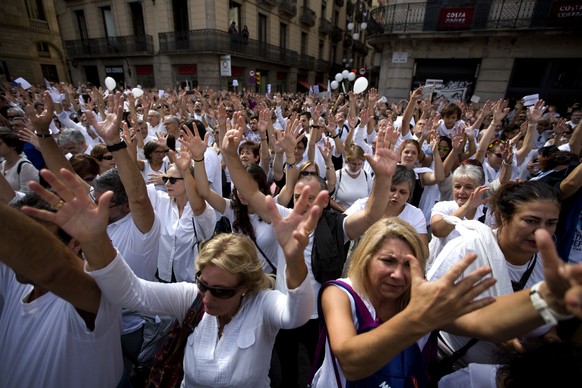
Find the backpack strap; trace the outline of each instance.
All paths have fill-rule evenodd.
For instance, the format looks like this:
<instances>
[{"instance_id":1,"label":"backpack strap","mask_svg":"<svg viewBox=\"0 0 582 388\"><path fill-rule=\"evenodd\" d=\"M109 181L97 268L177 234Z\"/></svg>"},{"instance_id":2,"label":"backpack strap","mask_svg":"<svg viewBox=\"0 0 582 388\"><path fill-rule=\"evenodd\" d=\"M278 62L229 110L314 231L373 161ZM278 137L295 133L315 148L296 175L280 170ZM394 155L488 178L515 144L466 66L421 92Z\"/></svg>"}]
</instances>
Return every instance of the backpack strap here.
<instances>
[{"instance_id":1,"label":"backpack strap","mask_svg":"<svg viewBox=\"0 0 582 388\"><path fill-rule=\"evenodd\" d=\"M25 159L20 161L17 166L17 174L20 175L22 169L22 165L26 163L31 164L32 164L31 162Z\"/></svg>"}]
</instances>

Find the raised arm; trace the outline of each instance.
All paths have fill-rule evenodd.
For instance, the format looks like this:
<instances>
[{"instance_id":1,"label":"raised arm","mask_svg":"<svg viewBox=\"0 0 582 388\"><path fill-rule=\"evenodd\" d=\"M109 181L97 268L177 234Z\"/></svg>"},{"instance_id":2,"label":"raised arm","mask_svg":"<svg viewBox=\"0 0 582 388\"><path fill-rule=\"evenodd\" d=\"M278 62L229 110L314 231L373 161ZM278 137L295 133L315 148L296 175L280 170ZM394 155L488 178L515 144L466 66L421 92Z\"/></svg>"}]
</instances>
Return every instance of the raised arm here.
<instances>
[{"instance_id":1,"label":"raised arm","mask_svg":"<svg viewBox=\"0 0 582 388\"><path fill-rule=\"evenodd\" d=\"M301 126L298 120L289 121L286 129L281 139L277 142L276 146L281 148L285 154L288 166L285 177L286 177L286 181L277 198L278 203L284 206L287 206L293 196L295 185L298 179L299 172L295 165L295 159L294 151L297 144L305 135L305 133L301 131Z\"/></svg>"},{"instance_id":2,"label":"raised arm","mask_svg":"<svg viewBox=\"0 0 582 388\"><path fill-rule=\"evenodd\" d=\"M507 102L503 100L499 100L493 107L493 118L489 126L485 131L479 142L478 147L476 153L475 159L482 163L484 162L486 152L489 145L495 133L496 127L501 124L503 120L509 111L509 108L506 108Z\"/></svg>"},{"instance_id":3,"label":"raised arm","mask_svg":"<svg viewBox=\"0 0 582 388\"><path fill-rule=\"evenodd\" d=\"M194 215L197 216L201 215L206 209L206 203L205 201L198 192L196 183L191 171L191 157L190 150L188 150L186 145L177 156L174 151L169 151L168 155L171 161L175 164L184 180L185 186L186 194Z\"/></svg>"},{"instance_id":4,"label":"raised arm","mask_svg":"<svg viewBox=\"0 0 582 388\"><path fill-rule=\"evenodd\" d=\"M537 126L540 119L542 118L543 114L547 108L544 104L544 100L538 100L535 105L526 110L527 116L527 129L524 141L521 148L517 150L516 157L517 165L520 166L523 162L528 154L534 147L534 143Z\"/></svg>"},{"instance_id":5,"label":"raised arm","mask_svg":"<svg viewBox=\"0 0 582 388\"><path fill-rule=\"evenodd\" d=\"M153 225L155 218L154 211L148 195L145 183L142 175L127 149L127 145L121 140L119 131L123 112L123 103L124 99L120 92L114 96L110 96L113 100L110 106L109 112L106 116L104 121L98 123L95 115L91 112L87 112L87 118L89 122L96 130L99 135L104 141L108 149L112 154L116 163L120 178L127 194L132 219L139 230L144 234L150 231Z\"/></svg>"},{"instance_id":6,"label":"raised arm","mask_svg":"<svg viewBox=\"0 0 582 388\"><path fill-rule=\"evenodd\" d=\"M369 197L364 210L355 213L347 217L344 224L344 230L349 239L353 240L365 233L368 228L382 217L388 202L389 196L385 193L389 193L391 184L391 180L396 168L398 161L398 157L392 149L397 138L398 133L389 127L387 131L381 130L378 133L376 149L376 154L372 156L365 154L367 160L374 172L374 179L372 191Z\"/></svg>"},{"instance_id":7,"label":"raised arm","mask_svg":"<svg viewBox=\"0 0 582 388\"><path fill-rule=\"evenodd\" d=\"M410 122L412 118L417 105L418 100L422 97L422 87L419 87L410 93L410 98L403 114L402 122L400 130L402 137L408 134L410 130Z\"/></svg>"},{"instance_id":8,"label":"raised arm","mask_svg":"<svg viewBox=\"0 0 582 388\"><path fill-rule=\"evenodd\" d=\"M244 117L241 112L236 112L234 116L235 124L235 128L227 132L222 145L222 149L223 159L230 173L231 178L239 194L243 196L254 209L261 219L269 223L271 217L265 203L265 195L259 191L257 184L253 179L246 171L237 154L237 150L243 136L245 125Z\"/></svg>"},{"instance_id":9,"label":"raised arm","mask_svg":"<svg viewBox=\"0 0 582 388\"><path fill-rule=\"evenodd\" d=\"M572 152L578 155L579 155L582 149L582 119L578 124L574 130L572 134L569 142L570 148L570 152Z\"/></svg>"},{"instance_id":10,"label":"raised arm","mask_svg":"<svg viewBox=\"0 0 582 388\"><path fill-rule=\"evenodd\" d=\"M197 192L203 198L217 211L222 214L223 214L226 208L226 201L222 196L211 189L207 176L204 161L204 156L208 143L209 133L207 132L204 139L200 138L198 130L194 124L193 128L195 133L191 132L188 126L184 125L182 131L182 137L180 141L189 151L189 153L195 164L194 173Z\"/></svg>"}]
</instances>

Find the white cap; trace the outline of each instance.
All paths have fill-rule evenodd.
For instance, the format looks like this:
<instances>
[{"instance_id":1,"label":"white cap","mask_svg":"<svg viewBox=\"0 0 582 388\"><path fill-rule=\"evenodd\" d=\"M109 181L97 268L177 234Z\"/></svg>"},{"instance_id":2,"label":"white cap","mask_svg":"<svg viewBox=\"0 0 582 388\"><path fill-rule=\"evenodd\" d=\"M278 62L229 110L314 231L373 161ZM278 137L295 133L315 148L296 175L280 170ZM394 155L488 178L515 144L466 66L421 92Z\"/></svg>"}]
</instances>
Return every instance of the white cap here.
<instances>
[{"instance_id":1,"label":"white cap","mask_svg":"<svg viewBox=\"0 0 582 388\"><path fill-rule=\"evenodd\" d=\"M387 100L385 96L382 96L378 101L378 102L383 103L387 103Z\"/></svg>"}]
</instances>

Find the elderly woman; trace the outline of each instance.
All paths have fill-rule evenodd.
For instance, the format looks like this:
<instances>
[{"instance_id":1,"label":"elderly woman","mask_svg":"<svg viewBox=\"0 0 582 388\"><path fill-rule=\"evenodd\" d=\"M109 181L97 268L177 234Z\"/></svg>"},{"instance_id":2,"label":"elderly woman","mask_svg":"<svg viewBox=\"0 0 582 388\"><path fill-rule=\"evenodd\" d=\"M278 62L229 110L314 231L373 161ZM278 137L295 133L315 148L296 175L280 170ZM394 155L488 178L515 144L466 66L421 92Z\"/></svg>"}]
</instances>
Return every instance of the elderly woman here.
<instances>
[{"instance_id":1,"label":"elderly woman","mask_svg":"<svg viewBox=\"0 0 582 388\"><path fill-rule=\"evenodd\" d=\"M343 212L353 204L357 199L368 197L372 191L373 181L373 176L367 172L362 168L366 160L364 155L364 151L360 146L354 145L347 151L345 166L341 169L336 171L336 189L333 195L333 198L337 205L336 210Z\"/></svg>"},{"instance_id":2,"label":"elderly woman","mask_svg":"<svg viewBox=\"0 0 582 388\"><path fill-rule=\"evenodd\" d=\"M461 219L476 220L484 219L483 205L488 202L486 196L488 187L483 185L484 181L484 177L482 169L473 165L466 164L458 167L453 174L453 201L445 201L437 202L434 206L431 214L430 225L433 236L430 245L430 258L426 265L428 267L448 242L461 235L455 229L454 225L446 222L443 217L452 215Z\"/></svg>"},{"instance_id":3,"label":"elderly woman","mask_svg":"<svg viewBox=\"0 0 582 388\"><path fill-rule=\"evenodd\" d=\"M321 310L327 333L324 362L314 377L312 387L407 386L426 387L428 379L421 351L425 348L431 331L440 328L488 340L499 341L533 329L557 317L552 312L548 317L548 304L554 311L565 312L562 302L563 293L569 286L558 280L562 275L558 275L559 260L547 231L537 231L534 240L542 246L547 282L540 282L532 294L527 290L494 299L490 297L475 299L496 282L488 276L491 268L479 267L459 280L458 276L474 262L475 254L468 254L452 267L441 279L430 283L423 279L423 265L426 254L420 239L407 223L393 218L380 220L367 231L353 256L348 278L327 283L320 294ZM540 302L546 306L546 311L538 312Z\"/></svg>"},{"instance_id":4,"label":"elderly woman","mask_svg":"<svg viewBox=\"0 0 582 388\"><path fill-rule=\"evenodd\" d=\"M536 239L537 231L541 229L551 235L555 232L560 210L560 204L556 190L550 186L541 182L507 183L492 195L491 203L497 224L497 229L493 230L479 221L461 221L453 218L460 236L452 240L444 247L427 273L427 279L432 280L442 278L467 252L476 252L479 256L478 263L471 266L467 272L479 265L490 265L497 282L491 290L487 291L486 295L495 296L510 294L516 291L530 287L544 279L544 271L539 252L540 248ZM470 346L458 362L459 366L464 366L471 361L486 364L495 363L499 349L493 342L479 341ZM441 348L443 354L448 354L465 346L472 339L445 331L441 333L446 345ZM525 338L505 344L505 348L520 348ZM549 329L546 327L529 334L527 337L543 335Z\"/></svg>"},{"instance_id":5,"label":"elderly woman","mask_svg":"<svg viewBox=\"0 0 582 388\"><path fill-rule=\"evenodd\" d=\"M30 180L39 181L38 171L27 158L20 156L23 150L24 144L11 130L5 127L0 127L0 157L5 158L0 164L0 171L14 191L26 192L30 191L27 184Z\"/></svg>"},{"instance_id":6,"label":"elderly woman","mask_svg":"<svg viewBox=\"0 0 582 388\"><path fill-rule=\"evenodd\" d=\"M185 282L173 284L154 283L137 278L125 263L111 243L106 231L109 204L112 194L108 192L102 195L97 206L83 193L82 186L70 172L60 170L65 182L59 181L50 171L42 174L56 191L58 196L34 184L34 189L51 204L58 204L57 214L29 209L29 214L55 222L74 236L80 242L87 261L87 270L96 281L107 299L116 304L144 312L169 314L182 321L193 300L200 296L205 312L200 321L188 338L184 358L184 379L181 386L196 387L269 387L269 358L277 332L282 328L295 328L306 322L312 311L314 296L307 275L307 269L303 252L308 241L309 233L314 229L327 193L322 191L317 197L314 206L308 206L309 187L303 191L293 211L282 220L271 197L266 199L277 236L285 257L286 293L270 290L273 281L263 270L252 243L242 236L231 234L220 235L205 244L196 263L197 271L195 284Z\"/></svg>"}]
</instances>

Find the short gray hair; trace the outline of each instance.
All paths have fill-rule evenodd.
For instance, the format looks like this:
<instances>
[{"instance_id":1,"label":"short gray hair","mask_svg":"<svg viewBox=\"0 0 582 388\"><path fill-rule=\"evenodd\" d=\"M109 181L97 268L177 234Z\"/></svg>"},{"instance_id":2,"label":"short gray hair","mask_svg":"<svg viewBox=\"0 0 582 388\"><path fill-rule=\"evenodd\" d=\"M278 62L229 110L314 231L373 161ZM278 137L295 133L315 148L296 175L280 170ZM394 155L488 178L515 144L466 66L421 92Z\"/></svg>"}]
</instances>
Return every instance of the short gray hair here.
<instances>
[{"instance_id":1,"label":"short gray hair","mask_svg":"<svg viewBox=\"0 0 582 388\"><path fill-rule=\"evenodd\" d=\"M101 193L105 193L107 191L113 191L112 203L119 205L127 204L129 201L118 171L116 168L113 168L108 170L94 180L92 183L94 190Z\"/></svg>"},{"instance_id":2,"label":"short gray hair","mask_svg":"<svg viewBox=\"0 0 582 388\"><path fill-rule=\"evenodd\" d=\"M453 180L465 178L469 179L475 182L476 186L482 186L484 183L484 174L483 169L477 166L466 164L468 165L461 165L454 170L453 175Z\"/></svg>"},{"instance_id":3,"label":"short gray hair","mask_svg":"<svg viewBox=\"0 0 582 388\"><path fill-rule=\"evenodd\" d=\"M76 129L66 128L60 134L58 138L58 142L60 146L64 146L65 144L72 143L76 145L80 145L86 142L85 138L82 132Z\"/></svg>"}]
</instances>

